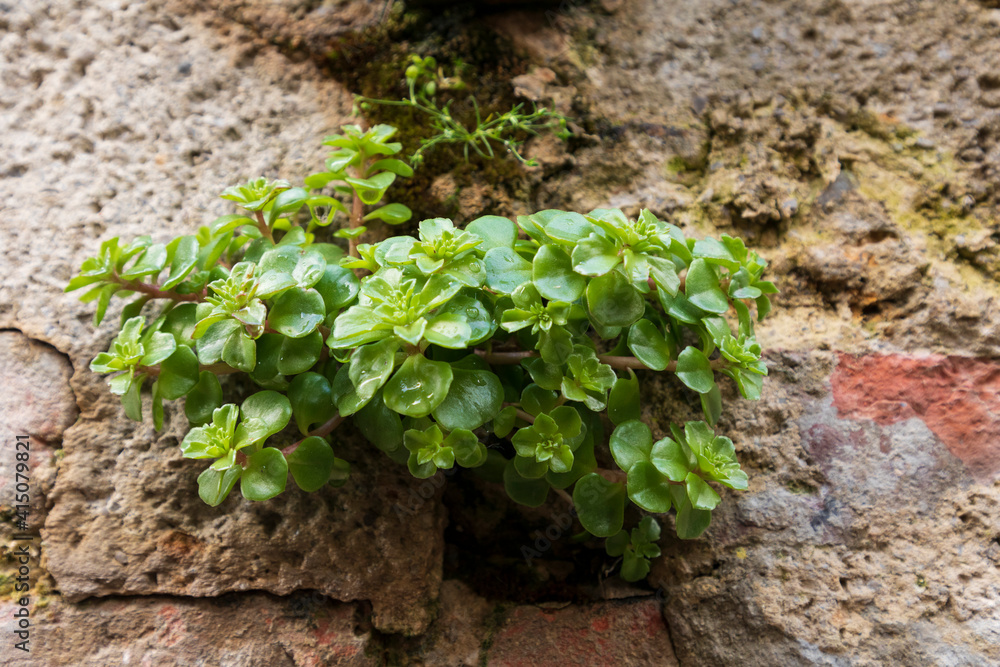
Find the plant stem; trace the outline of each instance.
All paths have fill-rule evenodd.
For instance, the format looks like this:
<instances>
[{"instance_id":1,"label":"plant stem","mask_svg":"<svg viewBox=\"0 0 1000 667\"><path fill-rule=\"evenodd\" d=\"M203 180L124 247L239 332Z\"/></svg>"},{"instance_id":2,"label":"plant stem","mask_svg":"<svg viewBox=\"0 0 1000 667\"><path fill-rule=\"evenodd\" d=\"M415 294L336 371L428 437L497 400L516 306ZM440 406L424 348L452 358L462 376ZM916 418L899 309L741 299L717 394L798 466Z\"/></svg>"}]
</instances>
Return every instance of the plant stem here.
<instances>
[{"instance_id":1,"label":"plant stem","mask_svg":"<svg viewBox=\"0 0 1000 667\"><path fill-rule=\"evenodd\" d=\"M302 443L306 439L310 437L323 437L329 434L335 429L344 421L344 417L338 414L320 426L308 433L306 437L281 450L283 455L287 456L296 450Z\"/></svg>"},{"instance_id":2,"label":"plant stem","mask_svg":"<svg viewBox=\"0 0 1000 667\"><path fill-rule=\"evenodd\" d=\"M474 353L492 365L501 365L518 364L521 360L539 356L538 352L532 351L502 352L493 353L483 350L475 349Z\"/></svg>"},{"instance_id":3,"label":"plant stem","mask_svg":"<svg viewBox=\"0 0 1000 667\"><path fill-rule=\"evenodd\" d=\"M574 506L574 503L571 495L566 491L562 489L553 488L553 491L567 502L571 508Z\"/></svg>"},{"instance_id":4,"label":"plant stem","mask_svg":"<svg viewBox=\"0 0 1000 667\"><path fill-rule=\"evenodd\" d=\"M353 199L350 220L350 229L356 229L362 225L364 213L364 205L356 189L352 188ZM357 250L358 242L357 237L353 237L349 239L349 255L353 257L360 257ZM363 157L361 163L357 168L356 177L363 180L366 176L366 162Z\"/></svg>"},{"instance_id":5,"label":"plant stem","mask_svg":"<svg viewBox=\"0 0 1000 667\"><path fill-rule=\"evenodd\" d=\"M533 416L521 409L517 409L515 414L519 418L529 423L530 424L534 424L535 420Z\"/></svg>"},{"instance_id":6,"label":"plant stem","mask_svg":"<svg viewBox=\"0 0 1000 667\"><path fill-rule=\"evenodd\" d=\"M256 218L260 232L266 238L274 245L274 239L272 231L268 226L265 220L263 211L256 211Z\"/></svg>"},{"instance_id":7,"label":"plant stem","mask_svg":"<svg viewBox=\"0 0 1000 667\"><path fill-rule=\"evenodd\" d=\"M121 278L116 274L112 274L112 280L120 284L125 289L147 295L152 299L168 299L176 301L181 301L196 302L202 300L205 295L204 290L200 293L181 294L171 290L161 290L158 285L143 282L136 280L126 280Z\"/></svg>"},{"instance_id":8,"label":"plant stem","mask_svg":"<svg viewBox=\"0 0 1000 667\"><path fill-rule=\"evenodd\" d=\"M240 372L239 369L233 368L221 362L215 364L199 366L199 371L207 371L217 375L225 375ZM143 371L151 376L158 376L162 370L159 364L154 366L142 367Z\"/></svg>"},{"instance_id":9,"label":"plant stem","mask_svg":"<svg viewBox=\"0 0 1000 667\"><path fill-rule=\"evenodd\" d=\"M607 481L614 482L625 482L627 478L625 471L599 468L598 468L593 471L604 477Z\"/></svg>"}]
</instances>

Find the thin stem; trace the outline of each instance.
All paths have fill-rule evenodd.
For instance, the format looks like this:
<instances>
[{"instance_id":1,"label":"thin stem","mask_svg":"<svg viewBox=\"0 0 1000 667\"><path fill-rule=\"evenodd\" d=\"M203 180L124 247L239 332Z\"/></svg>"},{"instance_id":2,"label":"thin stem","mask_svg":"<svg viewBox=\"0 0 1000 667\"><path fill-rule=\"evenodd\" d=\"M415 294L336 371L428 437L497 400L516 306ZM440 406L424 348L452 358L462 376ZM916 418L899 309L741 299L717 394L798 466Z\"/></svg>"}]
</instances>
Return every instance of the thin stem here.
<instances>
[{"instance_id":1,"label":"thin stem","mask_svg":"<svg viewBox=\"0 0 1000 667\"><path fill-rule=\"evenodd\" d=\"M536 351L498 352L495 353L483 350L475 349L474 353L492 365L503 365L518 364L521 360L540 356Z\"/></svg>"},{"instance_id":2,"label":"thin stem","mask_svg":"<svg viewBox=\"0 0 1000 667\"><path fill-rule=\"evenodd\" d=\"M221 362L219 363L199 366L199 371L207 371L217 375L226 375L240 372L239 370ZM142 367L142 372L146 373L154 377L158 376L162 370L160 365Z\"/></svg>"},{"instance_id":3,"label":"thin stem","mask_svg":"<svg viewBox=\"0 0 1000 667\"><path fill-rule=\"evenodd\" d=\"M530 424L534 424L536 418L523 410L517 409L515 413L517 417L529 423Z\"/></svg>"},{"instance_id":4,"label":"thin stem","mask_svg":"<svg viewBox=\"0 0 1000 667\"><path fill-rule=\"evenodd\" d=\"M113 274L111 279L115 282L119 283L125 289L147 295L152 299L168 299L176 301L181 301L196 302L202 300L205 295L205 290L199 293L181 294L172 290L161 290L158 285L143 282L136 280L127 280L123 279L116 274Z\"/></svg>"},{"instance_id":5,"label":"thin stem","mask_svg":"<svg viewBox=\"0 0 1000 667\"><path fill-rule=\"evenodd\" d=\"M350 219L350 227L352 230L361 226L363 222L364 210L364 204L359 195L356 189L352 188L353 198ZM360 257L357 249L358 243L358 237L353 237L349 239L349 255L353 257ZM366 162L363 157L361 162L357 169L356 177L361 179L365 178Z\"/></svg>"},{"instance_id":6,"label":"thin stem","mask_svg":"<svg viewBox=\"0 0 1000 667\"><path fill-rule=\"evenodd\" d=\"M269 240L274 245L274 239L272 231L268 226L265 220L263 211L256 211L256 218L258 225L258 227L263 237Z\"/></svg>"},{"instance_id":7,"label":"thin stem","mask_svg":"<svg viewBox=\"0 0 1000 667\"><path fill-rule=\"evenodd\" d=\"M570 507L574 507L574 503L571 495L563 489L552 488L554 492L568 503Z\"/></svg>"},{"instance_id":8,"label":"thin stem","mask_svg":"<svg viewBox=\"0 0 1000 667\"><path fill-rule=\"evenodd\" d=\"M281 450L283 455L287 456L294 452L302 442L310 437L323 437L329 434L335 429L344 421L344 417L338 414L320 426L308 433L305 438L296 442Z\"/></svg>"}]
</instances>

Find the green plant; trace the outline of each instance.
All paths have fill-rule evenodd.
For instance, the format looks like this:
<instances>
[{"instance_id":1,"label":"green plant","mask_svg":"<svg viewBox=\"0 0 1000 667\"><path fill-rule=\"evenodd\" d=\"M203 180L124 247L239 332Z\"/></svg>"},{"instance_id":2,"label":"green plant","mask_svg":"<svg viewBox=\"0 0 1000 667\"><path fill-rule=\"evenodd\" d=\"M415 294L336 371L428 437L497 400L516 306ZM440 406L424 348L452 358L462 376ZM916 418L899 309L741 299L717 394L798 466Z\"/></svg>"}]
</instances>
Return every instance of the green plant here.
<instances>
[{"instance_id":1,"label":"green plant","mask_svg":"<svg viewBox=\"0 0 1000 667\"><path fill-rule=\"evenodd\" d=\"M83 301L96 300L95 326L101 322L112 296L136 296L123 310L121 332L90 367L105 375L131 419L142 419L141 390L151 384L153 423L163 427L163 401L185 398L184 412L192 427L180 444L183 457L212 461L198 477L200 498L215 507L239 484L244 498L264 501L284 491L288 475L306 492L345 483L350 467L331 448L331 433L347 417L377 449L421 479L458 464L504 486L511 499L532 507L545 503L551 490L573 505L583 529L608 540L608 554L623 557L623 577L641 579L658 550L659 524L647 516L631 534L623 530L627 500L654 515L676 509L676 534L685 539L702 534L720 497L713 485L745 490L747 482L730 440L713 432L723 407L717 377L728 376L746 399L757 399L766 370L754 335L753 306L759 319L767 315L774 286L761 278L766 263L734 237L693 241L646 209L635 220L612 208L580 213L550 210L516 219L484 216L459 229L448 219L423 220L416 237L400 236L357 248L357 257L315 237L326 222L315 209L336 204L282 181L257 180L222 193L255 216L225 215L195 234L156 244L147 235L124 246L115 238L103 243L98 256L86 260L66 291L87 287ZM639 371L673 374L700 398L705 420L670 426L670 436L657 440L641 418ZM390 130L349 130L331 144L339 150L329 171L306 184L324 185L344 175L346 166L381 170ZM260 389L238 404L226 402L219 377L240 372ZM378 202L391 179L376 182L378 195L364 194L372 179L343 178L364 204ZM599 468L608 451L617 467ZM614 427L606 441L604 415Z\"/></svg>"},{"instance_id":2,"label":"green plant","mask_svg":"<svg viewBox=\"0 0 1000 667\"><path fill-rule=\"evenodd\" d=\"M474 109L474 122L470 127L454 116L451 99L440 105L437 99L439 92L464 90L466 86L457 72L447 77L435 58L412 55L404 75L408 88L408 97L400 100L389 100L357 96L356 102L363 107L373 104L399 106L414 109L428 116L434 133L424 140L411 157L411 164L417 166L423 162L425 152L438 145L461 144L466 161L471 150L482 157L495 158L494 146L507 152L524 164L535 166L537 162L525 158L520 151L525 136L534 136L545 131L552 131L563 140L569 137L567 118L553 110L533 105L531 111L527 111L524 104L516 104L509 111L483 119L474 95L469 97Z\"/></svg>"}]
</instances>

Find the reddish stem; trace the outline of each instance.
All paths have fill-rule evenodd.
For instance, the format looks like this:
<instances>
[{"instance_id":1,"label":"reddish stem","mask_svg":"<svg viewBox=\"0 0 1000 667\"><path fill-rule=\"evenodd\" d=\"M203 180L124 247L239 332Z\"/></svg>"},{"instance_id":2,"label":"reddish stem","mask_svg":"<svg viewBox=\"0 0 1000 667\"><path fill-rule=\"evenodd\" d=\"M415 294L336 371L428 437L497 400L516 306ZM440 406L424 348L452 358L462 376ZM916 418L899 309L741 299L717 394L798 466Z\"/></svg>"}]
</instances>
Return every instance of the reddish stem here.
<instances>
[{"instance_id":1,"label":"reddish stem","mask_svg":"<svg viewBox=\"0 0 1000 667\"><path fill-rule=\"evenodd\" d=\"M301 440L296 442L281 450L283 455L287 456L294 452L302 442L310 437L323 437L329 434L335 429L344 421L344 417L338 414L320 426L308 433L306 437Z\"/></svg>"},{"instance_id":2,"label":"reddish stem","mask_svg":"<svg viewBox=\"0 0 1000 667\"><path fill-rule=\"evenodd\" d=\"M256 211L255 213L259 229L263 237L268 239L274 245L274 239L272 231L268 226L265 220L263 211Z\"/></svg>"}]
</instances>

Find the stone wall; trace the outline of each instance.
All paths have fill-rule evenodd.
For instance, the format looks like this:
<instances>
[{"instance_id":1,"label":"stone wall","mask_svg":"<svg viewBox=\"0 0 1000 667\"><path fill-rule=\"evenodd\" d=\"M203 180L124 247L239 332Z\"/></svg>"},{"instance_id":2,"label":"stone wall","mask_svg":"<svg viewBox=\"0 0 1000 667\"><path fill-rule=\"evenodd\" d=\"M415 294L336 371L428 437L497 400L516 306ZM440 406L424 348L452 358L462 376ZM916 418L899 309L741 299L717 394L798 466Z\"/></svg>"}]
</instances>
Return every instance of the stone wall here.
<instances>
[{"instance_id":1,"label":"stone wall","mask_svg":"<svg viewBox=\"0 0 1000 667\"><path fill-rule=\"evenodd\" d=\"M0 357L2 438L28 434L32 447L34 589L32 653L12 649L14 526L2 523L1 656L10 665L736 665L996 665L1000 659L1000 230L997 212L1000 151L1000 12L992 2L911 0L639 0L521 4L397 3L25 0L0 6L0 242ZM61 290L102 239L149 233L162 242L230 210L215 194L249 175L299 177L322 164L321 137L349 121L354 91L395 91L381 76L409 50L460 55L484 72L480 86L553 105L575 119L570 143L543 138L527 146L539 167L430 163L405 198L426 215L516 214L544 208L647 207L694 235L738 233L766 257L782 293L758 333L772 371L759 402L740 401L730 387L721 428L733 438L751 482L747 493L728 492L705 538L681 543L668 526L647 585L624 585L603 553L558 537L531 563L521 558L562 508L518 509L488 485L458 475L429 486L390 466L349 430L336 446L355 468L348 486L252 504L233 496L216 511L201 504L194 489L198 466L179 455L186 419L169 406L164 431L129 422L88 361L109 344L116 311L94 330L89 307ZM677 383L647 381L645 416L657 433L696 414L698 402ZM0 463L0 504L10 505L13 460L7 445Z\"/></svg>"}]
</instances>

